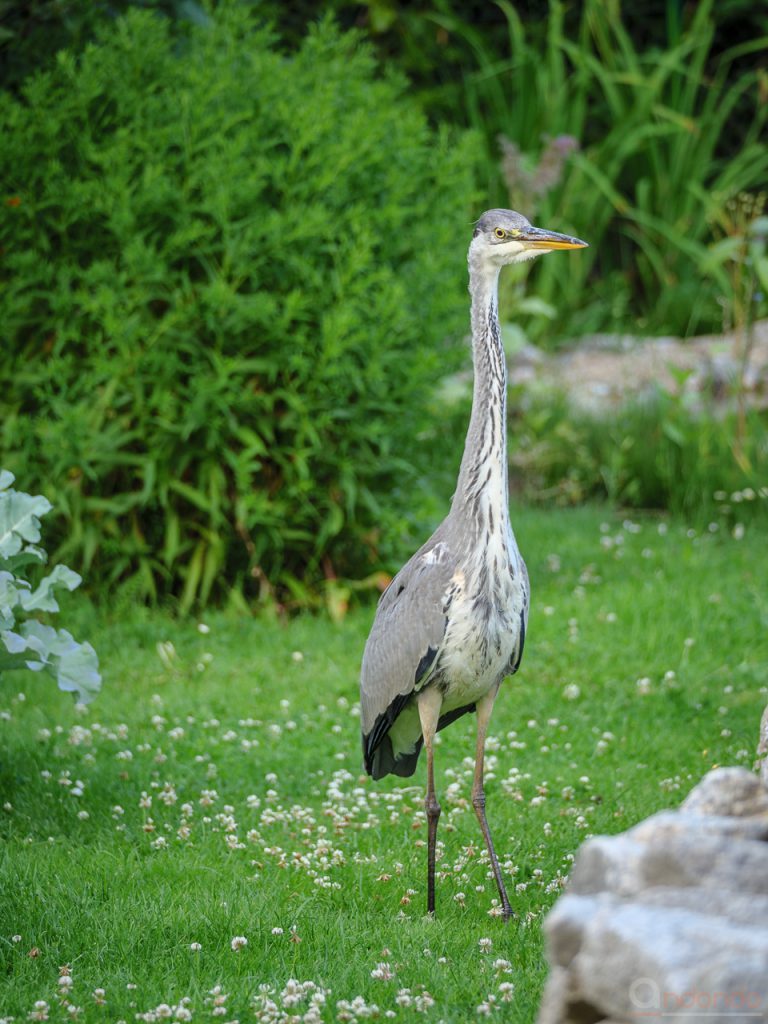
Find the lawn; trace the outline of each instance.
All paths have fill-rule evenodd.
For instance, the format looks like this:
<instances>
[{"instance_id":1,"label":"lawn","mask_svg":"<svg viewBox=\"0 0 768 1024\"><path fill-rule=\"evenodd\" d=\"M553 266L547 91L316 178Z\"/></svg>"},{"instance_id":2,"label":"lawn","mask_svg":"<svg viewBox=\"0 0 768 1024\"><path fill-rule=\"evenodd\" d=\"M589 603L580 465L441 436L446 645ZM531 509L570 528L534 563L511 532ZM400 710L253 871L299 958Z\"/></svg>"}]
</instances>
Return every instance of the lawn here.
<instances>
[{"instance_id":1,"label":"lawn","mask_svg":"<svg viewBox=\"0 0 768 1024\"><path fill-rule=\"evenodd\" d=\"M713 764L752 764L760 714L768 699L768 597L765 586L766 528L750 525L738 540L721 528L693 532L679 522L654 519L627 521L608 510L589 508L572 511L518 511L514 522L532 577L533 599L528 645L519 675L505 683L494 714L488 746L488 814L518 917L507 926L495 914L495 893L469 798L474 720L468 715L440 736L436 774L442 804L436 920L425 918L424 765L413 779L372 782L361 773L357 709L357 671L373 608L355 608L341 624L310 616L284 621L211 612L200 622L127 605L103 613L83 604L65 605L60 622L98 647L104 675L104 692L88 709L77 708L45 678L8 674L0 685L0 964L0 1020L320 1022L378 1019L463 1022L487 1015L508 1021L533 1021L545 976L541 922L564 884L576 849L588 834L621 831L656 810L675 804Z\"/></svg>"}]
</instances>

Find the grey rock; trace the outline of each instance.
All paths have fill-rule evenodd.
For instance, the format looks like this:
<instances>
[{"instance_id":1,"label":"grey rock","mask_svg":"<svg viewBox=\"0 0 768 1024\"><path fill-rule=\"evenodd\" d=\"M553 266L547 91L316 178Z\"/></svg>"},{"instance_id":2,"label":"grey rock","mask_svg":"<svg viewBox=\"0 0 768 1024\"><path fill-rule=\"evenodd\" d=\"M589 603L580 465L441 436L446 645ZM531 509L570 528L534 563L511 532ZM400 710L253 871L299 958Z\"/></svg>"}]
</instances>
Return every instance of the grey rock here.
<instances>
[{"instance_id":1,"label":"grey rock","mask_svg":"<svg viewBox=\"0 0 768 1024\"><path fill-rule=\"evenodd\" d=\"M757 922L764 922L764 926L768 928L768 896L731 890L703 890L699 888L679 888L668 886L660 886L647 889L638 896L638 902L656 907L662 910L672 907L684 909L706 916L721 917L735 924L753 925Z\"/></svg>"},{"instance_id":2,"label":"grey rock","mask_svg":"<svg viewBox=\"0 0 768 1024\"><path fill-rule=\"evenodd\" d=\"M762 926L736 925L677 908L660 915L657 907L625 902L611 895L579 896L567 894L558 901L545 926L550 958L559 968L552 990L548 990L544 1005L549 1015L538 1024L562 1024L569 1021L611 1018L635 1022L671 1010L693 1019L729 1023L738 1018L734 1011L749 996L750 1005L768 1013L768 931ZM559 936L567 933L569 941L562 945Z\"/></svg>"},{"instance_id":3,"label":"grey rock","mask_svg":"<svg viewBox=\"0 0 768 1024\"><path fill-rule=\"evenodd\" d=\"M768 789L768 706L766 706L761 719L758 748L757 746L758 764L761 780L764 786Z\"/></svg>"},{"instance_id":4,"label":"grey rock","mask_svg":"<svg viewBox=\"0 0 768 1024\"><path fill-rule=\"evenodd\" d=\"M702 832L690 839L685 835L663 837L653 842L640 842L627 834L614 837L593 837L582 846L570 876L569 890L580 895L604 891L625 897L632 897L650 887L661 885L710 889L737 889L743 892L768 894L768 843Z\"/></svg>"},{"instance_id":5,"label":"grey rock","mask_svg":"<svg viewBox=\"0 0 768 1024\"><path fill-rule=\"evenodd\" d=\"M744 817L756 815L768 815L768 791L759 777L745 768L729 767L715 769L709 772L695 788L691 791L681 805L681 809L693 814Z\"/></svg>"},{"instance_id":6,"label":"grey rock","mask_svg":"<svg viewBox=\"0 0 768 1024\"><path fill-rule=\"evenodd\" d=\"M678 810L657 813L619 836L595 836L581 845L566 890L546 919L545 932L551 969L537 1024L636 1024L650 1020L732 1024L741 1020L768 1022L768 792L760 777L741 767L712 770L691 792ZM768 709L763 719L760 754L768 755Z\"/></svg>"},{"instance_id":7,"label":"grey rock","mask_svg":"<svg viewBox=\"0 0 768 1024\"><path fill-rule=\"evenodd\" d=\"M570 976L567 970L555 964L551 965L550 971L544 991L537 1019L537 1024L565 1024L567 1019L563 1014L566 1007L570 1006L574 999L575 994L570 991Z\"/></svg>"},{"instance_id":8,"label":"grey rock","mask_svg":"<svg viewBox=\"0 0 768 1024\"><path fill-rule=\"evenodd\" d=\"M717 815L702 815L681 810L675 811L662 811L650 817L631 829L627 834L635 840L647 843L674 836L684 836L693 837L704 834L760 840L768 840L768 814L746 818Z\"/></svg>"},{"instance_id":9,"label":"grey rock","mask_svg":"<svg viewBox=\"0 0 768 1024\"><path fill-rule=\"evenodd\" d=\"M733 407L732 380L743 377L744 396L751 407L765 408L768 373L768 319L753 324L753 341L748 366L743 366L743 340L740 332L683 339L671 337L649 338L621 335L595 335L583 338L572 347L538 358L532 374L533 363L525 350L520 356L512 352L509 359L511 379L523 381L539 395L564 394L574 408L600 417L630 402L654 400L659 390L673 394L684 394L694 409L709 409L710 397L722 408Z\"/></svg>"}]
</instances>

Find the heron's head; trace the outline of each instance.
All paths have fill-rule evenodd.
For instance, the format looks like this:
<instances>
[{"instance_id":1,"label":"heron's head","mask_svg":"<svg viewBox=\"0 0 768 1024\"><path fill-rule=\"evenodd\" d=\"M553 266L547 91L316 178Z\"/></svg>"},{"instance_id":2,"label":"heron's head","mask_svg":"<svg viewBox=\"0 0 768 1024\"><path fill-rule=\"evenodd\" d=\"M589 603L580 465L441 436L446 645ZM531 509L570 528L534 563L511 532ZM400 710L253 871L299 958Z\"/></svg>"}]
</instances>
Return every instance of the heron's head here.
<instances>
[{"instance_id":1,"label":"heron's head","mask_svg":"<svg viewBox=\"0 0 768 1024\"><path fill-rule=\"evenodd\" d=\"M534 226L522 215L514 211L503 209L493 209L484 213L476 223L469 252L470 260L476 260L482 264L500 267L507 264L518 263L555 250L584 248L589 244L577 238Z\"/></svg>"}]
</instances>

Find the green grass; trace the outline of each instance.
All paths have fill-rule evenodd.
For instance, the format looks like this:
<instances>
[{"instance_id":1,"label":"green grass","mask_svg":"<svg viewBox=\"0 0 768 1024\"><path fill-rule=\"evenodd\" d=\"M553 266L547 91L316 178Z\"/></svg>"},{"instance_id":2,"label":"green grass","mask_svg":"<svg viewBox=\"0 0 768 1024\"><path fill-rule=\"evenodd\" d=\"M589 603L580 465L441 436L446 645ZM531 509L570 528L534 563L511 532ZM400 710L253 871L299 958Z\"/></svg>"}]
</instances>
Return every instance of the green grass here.
<instances>
[{"instance_id":1,"label":"green grass","mask_svg":"<svg viewBox=\"0 0 768 1024\"><path fill-rule=\"evenodd\" d=\"M335 1021L366 1019L375 1003L382 1019L466 1022L494 995L493 1016L506 1021L533 1021L545 975L541 925L586 834L621 831L659 808L674 805L713 764L751 764L760 712L768 699L768 604L764 584L765 533L750 525L740 541L721 531L689 534L680 522L625 523L604 509L516 513L517 534L532 573L533 603L528 646L520 674L503 685L489 741L488 810L518 916L507 926L490 914L494 895L469 797L474 722L470 715L441 735L437 766L443 808L437 918L425 919L424 764L410 785L388 779L374 785L361 771L356 705L358 664L373 610L357 609L340 625L308 616L286 623L219 613L205 618L211 632L201 634L195 622L134 608L102 616L83 605L71 609L66 625L98 646L106 679L102 696L81 714L42 677L7 675L0 690L0 971L0 1018L25 1021L40 999L51 1022L71 1019L57 992L60 967L70 968L69 1002L82 1009L76 1019L107 1022L162 1019L164 1002L180 1020ZM307 992L293 1009L282 992L291 978L328 991L314 1017ZM156 645L169 640L175 649L160 658ZM263 1009L271 985L278 1010ZM230 949L235 935L249 939L241 951ZM371 976L385 962L394 978Z\"/></svg>"}]
</instances>

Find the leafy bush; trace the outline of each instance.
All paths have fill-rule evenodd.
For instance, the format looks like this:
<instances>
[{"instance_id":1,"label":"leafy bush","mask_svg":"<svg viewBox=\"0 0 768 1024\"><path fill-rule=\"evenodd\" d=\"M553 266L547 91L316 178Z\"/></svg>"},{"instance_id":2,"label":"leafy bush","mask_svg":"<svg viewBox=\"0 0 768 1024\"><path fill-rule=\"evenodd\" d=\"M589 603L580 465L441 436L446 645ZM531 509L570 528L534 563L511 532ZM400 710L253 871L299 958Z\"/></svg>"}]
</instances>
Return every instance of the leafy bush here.
<instances>
[{"instance_id":1,"label":"leafy bush","mask_svg":"<svg viewBox=\"0 0 768 1024\"><path fill-rule=\"evenodd\" d=\"M768 513L768 479L763 468L768 464L768 423L765 411L753 410L746 413L746 431L740 436L740 415L733 412L689 408L682 399L659 390L653 400L635 402L607 416L574 411L564 396L538 400L520 411L513 427L514 445L510 466L513 485L529 500L574 504L598 497L629 508L672 511L698 524L722 517L765 517Z\"/></svg>"},{"instance_id":2,"label":"leafy bush","mask_svg":"<svg viewBox=\"0 0 768 1024\"><path fill-rule=\"evenodd\" d=\"M179 592L185 607L237 583L263 594L294 580L362 574L398 538L422 465L416 437L425 424L424 399L440 376L467 355L460 339L467 319L464 250L471 218L472 165L467 141L431 131L397 79L380 75L360 41L322 23L289 58L277 52L271 35L238 5L221 5L207 25L191 28L183 45L170 37L168 23L145 12L130 11L78 59L63 52L54 70L27 81L21 103L5 95L0 105L0 177L5 196L0 314L7 340L0 352L0 378L5 404L0 443L6 463L23 468L34 487L45 482L60 512L58 554L82 569L105 591L128 579L140 596Z\"/></svg>"},{"instance_id":3,"label":"leafy bush","mask_svg":"<svg viewBox=\"0 0 768 1024\"><path fill-rule=\"evenodd\" d=\"M515 178L500 182L497 138L501 132L532 162L558 136L574 137L581 147L569 157L569 172L533 213L545 224L566 225L591 243L580 260L546 261L539 272L537 294L545 301L579 313L569 325L580 331L627 327L685 335L722 328L722 304L730 305L730 285L726 274L705 274L715 223L723 219L724 208L737 194L762 189L768 176L766 78L758 59L768 44L765 36L749 39L729 49L715 48L719 9L713 0L693 5L689 24L671 35L667 47L645 45L630 34L620 4L593 0L575 6L552 0L545 29L522 18L515 4L498 0L508 23L507 57L499 61L496 48L457 16L443 18L444 27L467 37L476 52L474 66L468 63L464 81L468 118L486 140L489 193L505 204L519 192ZM768 311L764 295L758 316Z\"/></svg>"},{"instance_id":4,"label":"leafy bush","mask_svg":"<svg viewBox=\"0 0 768 1024\"><path fill-rule=\"evenodd\" d=\"M60 609L54 594L57 589L73 590L81 583L81 576L62 565L58 565L34 587L23 574L29 567L46 563L46 553L38 544L40 537L40 518L52 508L44 496L33 496L12 490L13 474L0 469L0 643L0 674L15 669L45 670L55 678L60 689L75 693L80 702L88 703L96 696L101 684L96 653L89 643L79 643L64 629L57 629L27 616L32 612L56 612Z\"/></svg>"},{"instance_id":5,"label":"leafy bush","mask_svg":"<svg viewBox=\"0 0 768 1024\"><path fill-rule=\"evenodd\" d=\"M624 5L595 0L577 4L546 0L525 3L442 0L413 5L367 0L331 0L322 6L344 26L360 25L381 58L408 73L413 93L433 120L477 127L484 150L485 205L510 205L588 237L592 248L578 261L547 261L539 274L541 298L567 311L569 334L608 329L682 334L721 329L721 307L728 315L732 302L727 275L707 273L712 228L735 195L762 188L768 174L768 157L762 143L766 122L766 72L762 56L768 46L766 6L743 0L671 5ZM103 33L113 32L117 14L136 2L168 20L169 30L182 37L188 22L206 23L208 5L194 0L104 0L85 5L76 0L38 0L26 6L0 1L0 54L6 58L0 81L15 89L31 67L42 67L67 39L78 51L101 23ZM572 170L545 201L531 205L502 170L498 140L502 134L521 150L524 167L534 168L557 137L577 137L582 151L569 164ZM317 5L309 0L288 4L278 0L260 0L258 10L274 24L282 45L300 49L308 26L317 18ZM563 337L564 323L553 325L514 306L530 336ZM763 298L755 314L767 315Z\"/></svg>"}]
</instances>

